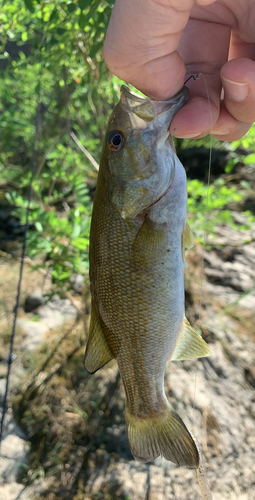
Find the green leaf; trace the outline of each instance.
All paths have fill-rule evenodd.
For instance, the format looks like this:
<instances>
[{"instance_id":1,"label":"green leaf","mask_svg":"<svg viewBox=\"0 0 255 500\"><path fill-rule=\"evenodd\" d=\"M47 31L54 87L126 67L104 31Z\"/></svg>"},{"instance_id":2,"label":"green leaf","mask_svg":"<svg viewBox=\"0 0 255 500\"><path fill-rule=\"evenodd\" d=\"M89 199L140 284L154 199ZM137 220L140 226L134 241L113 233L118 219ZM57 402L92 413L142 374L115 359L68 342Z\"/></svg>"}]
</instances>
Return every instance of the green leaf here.
<instances>
[{"instance_id":1,"label":"green leaf","mask_svg":"<svg viewBox=\"0 0 255 500\"><path fill-rule=\"evenodd\" d=\"M72 245L76 248L80 250L84 250L87 249L89 241L88 238L84 238L78 237L72 241Z\"/></svg>"},{"instance_id":2,"label":"green leaf","mask_svg":"<svg viewBox=\"0 0 255 500\"><path fill-rule=\"evenodd\" d=\"M72 239L76 239L80 234L81 230L81 226L82 225L78 224L75 223L73 227L72 236L71 235Z\"/></svg>"},{"instance_id":3,"label":"green leaf","mask_svg":"<svg viewBox=\"0 0 255 500\"><path fill-rule=\"evenodd\" d=\"M253 154L250 154L244 158L244 163L247 164L255 164L255 153L251 153Z\"/></svg>"},{"instance_id":4,"label":"green leaf","mask_svg":"<svg viewBox=\"0 0 255 500\"><path fill-rule=\"evenodd\" d=\"M57 280L62 281L67 279L68 277L69 279L70 273L71 275L70 271L66 271L62 272L61 271L53 270L52 273L52 277L56 279Z\"/></svg>"},{"instance_id":5,"label":"green leaf","mask_svg":"<svg viewBox=\"0 0 255 500\"><path fill-rule=\"evenodd\" d=\"M245 180L241 180L240 183L242 186L243 187L248 190L251 190L251 187L250 183Z\"/></svg>"},{"instance_id":6,"label":"green leaf","mask_svg":"<svg viewBox=\"0 0 255 500\"><path fill-rule=\"evenodd\" d=\"M24 31L21 36L22 40L23 42L24 40L24 42L28 40L28 35L26 31Z\"/></svg>"},{"instance_id":7,"label":"green leaf","mask_svg":"<svg viewBox=\"0 0 255 500\"><path fill-rule=\"evenodd\" d=\"M40 81L39 81L36 86L35 88L35 92L38 96L39 95L41 87Z\"/></svg>"},{"instance_id":8,"label":"green leaf","mask_svg":"<svg viewBox=\"0 0 255 500\"><path fill-rule=\"evenodd\" d=\"M78 5L82 11L83 10L86 8L92 3L91 0L80 0L78 1Z\"/></svg>"},{"instance_id":9,"label":"green leaf","mask_svg":"<svg viewBox=\"0 0 255 500\"><path fill-rule=\"evenodd\" d=\"M98 43L93 45L89 55L93 59L99 50L102 48L103 44L103 40L99 42Z\"/></svg>"},{"instance_id":10,"label":"green leaf","mask_svg":"<svg viewBox=\"0 0 255 500\"><path fill-rule=\"evenodd\" d=\"M41 223L38 221L36 221L35 224L35 226L38 232L42 232L43 231L43 227Z\"/></svg>"},{"instance_id":11,"label":"green leaf","mask_svg":"<svg viewBox=\"0 0 255 500\"><path fill-rule=\"evenodd\" d=\"M79 27L82 29L84 29L86 25L86 17L81 11L78 21Z\"/></svg>"},{"instance_id":12,"label":"green leaf","mask_svg":"<svg viewBox=\"0 0 255 500\"><path fill-rule=\"evenodd\" d=\"M59 15L57 10L56 7L55 7L51 14L50 19L49 18L50 23L52 23L58 19Z\"/></svg>"},{"instance_id":13,"label":"green leaf","mask_svg":"<svg viewBox=\"0 0 255 500\"><path fill-rule=\"evenodd\" d=\"M34 9L33 0L24 0L24 2L26 6L31 13L34 13Z\"/></svg>"},{"instance_id":14,"label":"green leaf","mask_svg":"<svg viewBox=\"0 0 255 500\"><path fill-rule=\"evenodd\" d=\"M6 194L5 192L5 197L10 204L13 204L13 200L11 194L7 192Z\"/></svg>"},{"instance_id":15,"label":"green leaf","mask_svg":"<svg viewBox=\"0 0 255 500\"><path fill-rule=\"evenodd\" d=\"M69 12L71 13L76 9L76 5L73 3L70 4L69 3L67 7Z\"/></svg>"}]
</instances>

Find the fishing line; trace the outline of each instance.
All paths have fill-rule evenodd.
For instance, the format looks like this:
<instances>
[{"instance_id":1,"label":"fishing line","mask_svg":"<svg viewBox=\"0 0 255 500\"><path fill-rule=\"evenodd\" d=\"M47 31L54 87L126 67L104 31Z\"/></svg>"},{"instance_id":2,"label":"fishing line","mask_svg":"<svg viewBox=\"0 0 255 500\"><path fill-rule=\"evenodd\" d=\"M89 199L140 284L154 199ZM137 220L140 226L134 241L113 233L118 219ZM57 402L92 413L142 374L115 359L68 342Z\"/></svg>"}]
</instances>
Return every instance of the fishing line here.
<instances>
[{"instance_id":1,"label":"fishing line","mask_svg":"<svg viewBox=\"0 0 255 500\"><path fill-rule=\"evenodd\" d=\"M200 302L199 313L199 322L201 325L202 298L203 285L204 265L204 260L205 248L207 241L208 234L207 227L208 220L209 214L209 202L210 196L209 192L210 184L211 173L212 157L212 136L210 135L209 158L208 170L207 187L207 194L205 214L205 220L203 236L203 246L201 264L201 284L200 282L201 288ZM211 105L210 101L208 88L205 76L201 72L201 75L203 78L207 95L210 119L210 129L211 131L213 126L212 119L212 114Z\"/></svg>"},{"instance_id":2,"label":"fishing line","mask_svg":"<svg viewBox=\"0 0 255 500\"><path fill-rule=\"evenodd\" d=\"M23 274L24 262L26 250L27 242L27 234L29 227L29 216L31 203L32 193L32 187L35 170L36 163L35 159L36 153L36 146L39 128L40 100L40 88L39 89L38 100L35 117L35 131L33 143L32 154L30 165L30 176L28 196L28 200L26 212L25 228L23 238L23 239L20 268L16 299L14 311L14 316L11 337L9 353L7 364L8 368L7 369L6 385L3 402L3 407L0 428L0 455L1 453L1 447L3 436L4 425L4 421L7 410L7 401L10 377L11 367L12 362L15 358L13 351L14 341L16 330L16 325L18 313L19 304L20 300L21 286ZM39 87L40 87L40 80L39 82Z\"/></svg>"},{"instance_id":3,"label":"fishing line","mask_svg":"<svg viewBox=\"0 0 255 500\"><path fill-rule=\"evenodd\" d=\"M204 225L203 238L202 251L201 264L200 287L200 294L199 311L198 324L201 329L202 301L203 286L204 268L204 260L205 248L207 240L207 228L209 212L209 193L211 173L212 155L212 136L210 136L209 156L208 163L207 193L206 202L206 206L204 216ZM198 443L196 439L191 432L190 432L197 446L199 457L199 466L197 470L197 476L201 493L203 500L209 500L213 498L211 494L203 464L201 452L199 448ZM208 88L207 84L206 79L203 73L198 73L196 76L192 75L185 81L185 85L192 77L195 80L199 79L202 75L204 81L207 97L209 111L210 121L210 130L212 130L212 113L210 100ZM194 428L195 417L195 413L196 391L197 383L198 365L197 362L195 366L194 385L194 392L192 408L193 415L192 419Z\"/></svg>"},{"instance_id":4,"label":"fishing line","mask_svg":"<svg viewBox=\"0 0 255 500\"><path fill-rule=\"evenodd\" d=\"M207 228L209 213L209 193L211 173L212 155L212 136L210 136L209 156L208 167L207 188L207 192L205 213L204 224L203 238L202 251L201 263L200 286L200 295L199 310L199 314L198 323L201 329L202 298L203 288L204 266L204 262L205 248L207 240L208 235ZM207 97L209 111L210 121L210 126L211 124L210 130L212 130L212 113L210 100L208 88L207 84L206 79L203 73L199 73L195 79L199 79L202 75L204 81ZM193 423L195 419L195 406L196 394L197 374L198 366L195 372L195 384L193 402Z\"/></svg>"},{"instance_id":5,"label":"fishing line","mask_svg":"<svg viewBox=\"0 0 255 500\"><path fill-rule=\"evenodd\" d=\"M200 294L199 313L199 317L198 322L201 330L202 330L201 326L202 304L203 283L204 273L205 248L207 241L208 233L207 229L209 214L209 199L210 193L209 195L211 173L212 157L212 136L210 135L209 157L208 166L207 191L206 203L204 224L203 239L202 251L201 264L200 287ZM210 129L211 131L213 126L212 121L212 113L210 100L208 88L207 84L206 79L203 73L199 73L203 78L205 86L207 96L208 104L210 119ZM195 406L196 390L197 376L198 366L195 373L195 386L193 404L193 420L194 422Z\"/></svg>"}]
</instances>

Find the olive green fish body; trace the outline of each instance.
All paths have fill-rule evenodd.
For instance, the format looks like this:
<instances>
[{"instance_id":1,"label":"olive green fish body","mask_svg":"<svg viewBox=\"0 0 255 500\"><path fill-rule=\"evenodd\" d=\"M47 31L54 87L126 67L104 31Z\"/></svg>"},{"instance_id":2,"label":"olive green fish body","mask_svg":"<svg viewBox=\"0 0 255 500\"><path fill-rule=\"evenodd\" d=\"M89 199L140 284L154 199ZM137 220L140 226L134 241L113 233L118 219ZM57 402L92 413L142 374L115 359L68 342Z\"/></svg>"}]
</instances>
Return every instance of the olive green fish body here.
<instances>
[{"instance_id":1,"label":"olive green fish body","mask_svg":"<svg viewBox=\"0 0 255 500\"><path fill-rule=\"evenodd\" d=\"M210 354L207 346L185 320L183 267L185 263L184 248L192 243L186 220L187 192L185 170L172 149L167 128L173 115L172 103L155 110L155 104L132 96L124 89L122 99L110 120L103 151L92 217L90 247L90 271L92 306L90 333L85 358L85 366L89 372L94 372L111 359L116 358L126 393L126 418L131 451L138 460L148 462L160 455L181 465L198 466L198 453L195 443L178 415L168 402L164 390L164 372L167 359L183 359ZM179 100L186 101L185 91L174 104L180 107ZM120 140L124 142L118 150Z\"/></svg>"}]
</instances>

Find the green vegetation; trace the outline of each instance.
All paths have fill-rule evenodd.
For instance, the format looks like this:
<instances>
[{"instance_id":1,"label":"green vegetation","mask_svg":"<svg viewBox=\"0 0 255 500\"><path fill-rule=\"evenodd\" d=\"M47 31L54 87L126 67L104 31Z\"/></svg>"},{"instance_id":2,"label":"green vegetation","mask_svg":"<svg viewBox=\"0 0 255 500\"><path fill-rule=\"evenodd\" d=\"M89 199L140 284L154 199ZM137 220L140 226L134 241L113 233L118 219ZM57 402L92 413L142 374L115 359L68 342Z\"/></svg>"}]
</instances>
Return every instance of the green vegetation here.
<instances>
[{"instance_id":1,"label":"green vegetation","mask_svg":"<svg viewBox=\"0 0 255 500\"><path fill-rule=\"evenodd\" d=\"M56 291L61 293L70 288L70 278L73 273L87 274L88 262L88 242L91 208L90 190L96 186L96 170L72 138L76 136L84 148L99 162L101 149L107 118L118 97L118 84L107 72L102 55L102 42L112 8L106 1L58 1L9 0L5 2L1 12L2 48L1 63L8 63L0 76L1 121L0 126L0 170L1 182L6 201L13 209L13 213L24 225L30 176L30 167L34 140L36 152L32 199L29 222L31 228L29 232L27 254L32 258L40 254L45 254L45 264L52 276ZM36 133L36 119L38 124Z\"/></svg>"},{"instance_id":2,"label":"green vegetation","mask_svg":"<svg viewBox=\"0 0 255 500\"><path fill-rule=\"evenodd\" d=\"M212 184L208 185L196 179L188 181L188 211L191 217L193 231L199 241L203 241L203 237L202 237L204 230L210 234L214 233L217 226L217 224L224 223L224 224L229 223L235 228L242 229L251 229L251 223L255 221L254 216L247 211L245 214L247 217L247 223L242 225L241 227L234 224L233 216L230 209L226 208L228 204L234 201L238 202L244 199L245 195L246 189L241 190L235 186L228 187L222 178L217 178Z\"/></svg>"},{"instance_id":3,"label":"green vegetation","mask_svg":"<svg viewBox=\"0 0 255 500\"><path fill-rule=\"evenodd\" d=\"M73 273L88 274L88 247L91 207L97 172L92 163L98 163L107 119L114 105L118 100L120 81L108 73L102 56L102 45L113 2L104 0L6 0L2 6L1 19L0 91L1 111L0 134L0 200L24 225L25 220L33 145L35 140L35 168L33 181L27 252L30 257L44 256L44 265L53 278L54 292L65 293L71 286L70 279ZM245 179L237 185L229 185L225 179L219 178L212 182L208 191L207 184L197 179L189 180L188 185L189 200L188 207L191 217L191 226L199 239L204 229L212 233L218 223L232 222L232 217L227 205L232 201L241 201L252 188ZM224 172L231 173L242 161L249 170L255 168L255 128L253 127L244 139L223 146L214 141L213 146L227 149L229 155ZM208 163L211 140L207 138L199 141L177 141L177 150L203 144L208 148Z\"/></svg>"}]
</instances>

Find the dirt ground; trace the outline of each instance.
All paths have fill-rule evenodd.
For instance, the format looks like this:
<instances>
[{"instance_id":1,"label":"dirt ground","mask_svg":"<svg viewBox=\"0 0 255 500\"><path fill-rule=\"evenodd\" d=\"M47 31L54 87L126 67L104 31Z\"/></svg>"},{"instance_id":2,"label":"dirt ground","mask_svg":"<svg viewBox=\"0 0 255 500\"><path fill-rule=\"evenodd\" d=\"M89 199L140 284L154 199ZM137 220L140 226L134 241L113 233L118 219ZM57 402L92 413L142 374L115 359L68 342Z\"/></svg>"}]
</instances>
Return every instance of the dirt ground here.
<instances>
[{"instance_id":1,"label":"dirt ground","mask_svg":"<svg viewBox=\"0 0 255 500\"><path fill-rule=\"evenodd\" d=\"M10 407L30 446L27 460L17 481L22 487L18 496L5 496L6 500L98 500L193 500L201 498L195 471L177 467L161 458L150 464L141 464L135 461L130 453L124 419L125 393L114 361L92 376L87 374L83 367L85 338L83 321L72 320L60 328L49 330L42 345L30 354L19 347L24 339L22 332L18 333L15 348L18 358L13 365L22 365L23 370L19 380L12 378ZM212 355L208 358L166 364L165 389L168 398L199 442L210 486L214 500L255 500L255 253L254 239L227 226L222 226L218 234L218 242L207 252L197 245L187 258L189 265L186 275L186 310L189 321L196 327L200 327L204 337L211 347ZM0 345L1 367L5 362L17 279L18 263L2 256L0 262L2 281L0 296L0 318L3 334ZM24 277L22 301L29 290L38 285L39 276L33 276L27 266ZM89 320L88 309L84 322ZM3 368L0 377L5 377ZM82 308L81 299L76 298ZM20 316L25 314L21 307Z\"/></svg>"}]
</instances>

